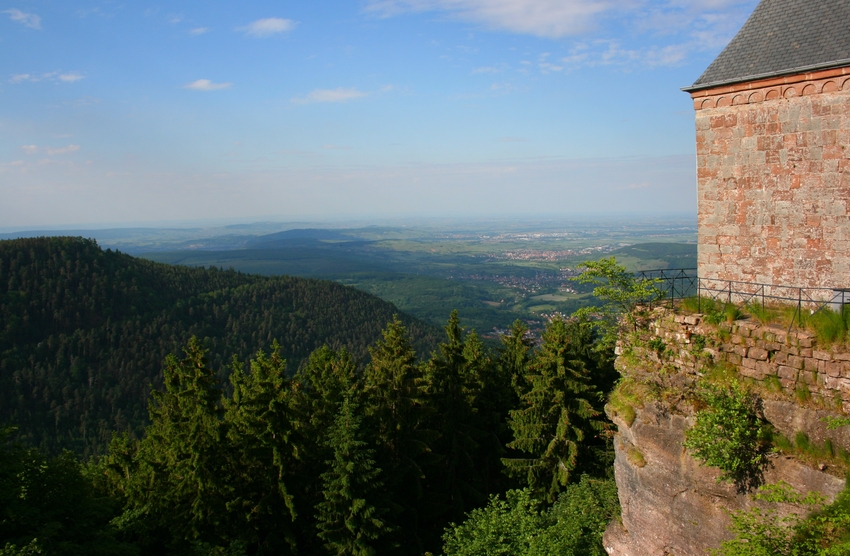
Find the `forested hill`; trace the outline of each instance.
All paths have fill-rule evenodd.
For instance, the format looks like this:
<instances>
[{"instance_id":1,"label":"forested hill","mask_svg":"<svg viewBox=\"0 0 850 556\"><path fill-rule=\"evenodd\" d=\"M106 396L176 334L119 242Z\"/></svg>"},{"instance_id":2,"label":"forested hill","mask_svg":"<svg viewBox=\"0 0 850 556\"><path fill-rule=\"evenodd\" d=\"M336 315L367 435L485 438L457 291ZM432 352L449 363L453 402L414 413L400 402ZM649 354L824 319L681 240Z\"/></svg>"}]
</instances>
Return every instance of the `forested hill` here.
<instances>
[{"instance_id":1,"label":"forested hill","mask_svg":"<svg viewBox=\"0 0 850 556\"><path fill-rule=\"evenodd\" d=\"M113 430L140 431L147 418L146 404L151 385L160 383L163 360L168 353L177 353L194 334L209 351L209 360L222 378L228 371L232 354L244 360L258 349L268 349L276 339L291 371L314 350L326 344L334 348L345 347L361 361L397 309L392 305L366 293L331 282L287 277L263 277L222 270L180 267L151 262L101 248L91 239L55 237L0 241L0 422L19 426L19 440L51 452L67 447L81 454L99 453ZM416 349L424 354L437 346L436 329L402 314L401 319L411 332Z\"/></svg>"}]
</instances>

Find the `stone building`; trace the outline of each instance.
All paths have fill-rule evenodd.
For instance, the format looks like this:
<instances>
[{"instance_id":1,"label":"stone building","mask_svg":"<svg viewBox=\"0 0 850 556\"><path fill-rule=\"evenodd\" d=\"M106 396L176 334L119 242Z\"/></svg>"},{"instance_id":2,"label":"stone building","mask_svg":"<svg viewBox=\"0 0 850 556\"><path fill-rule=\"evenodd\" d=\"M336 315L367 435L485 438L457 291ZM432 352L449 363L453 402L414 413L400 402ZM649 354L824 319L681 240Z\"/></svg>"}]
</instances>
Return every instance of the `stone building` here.
<instances>
[{"instance_id":1,"label":"stone building","mask_svg":"<svg viewBox=\"0 0 850 556\"><path fill-rule=\"evenodd\" d=\"M732 280L800 287L850 288L850 69L850 0L762 0L741 30L692 86L683 89L692 96L696 113L699 236L698 263L700 278L711 280Z\"/></svg>"}]
</instances>

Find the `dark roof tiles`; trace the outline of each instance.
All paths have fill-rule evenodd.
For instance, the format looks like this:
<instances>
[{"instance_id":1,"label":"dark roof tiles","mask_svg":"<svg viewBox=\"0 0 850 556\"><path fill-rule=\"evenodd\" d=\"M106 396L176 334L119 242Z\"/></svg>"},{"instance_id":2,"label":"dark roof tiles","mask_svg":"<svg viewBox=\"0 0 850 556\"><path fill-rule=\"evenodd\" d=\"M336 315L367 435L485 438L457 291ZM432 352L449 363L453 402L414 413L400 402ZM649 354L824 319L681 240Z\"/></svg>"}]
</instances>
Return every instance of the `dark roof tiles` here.
<instances>
[{"instance_id":1,"label":"dark roof tiles","mask_svg":"<svg viewBox=\"0 0 850 556\"><path fill-rule=\"evenodd\" d=\"M850 65L850 0L762 0L740 31L691 87L686 88L688 91L775 75L790 74L812 69L835 66Z\"/></svg>"}]
</instances>

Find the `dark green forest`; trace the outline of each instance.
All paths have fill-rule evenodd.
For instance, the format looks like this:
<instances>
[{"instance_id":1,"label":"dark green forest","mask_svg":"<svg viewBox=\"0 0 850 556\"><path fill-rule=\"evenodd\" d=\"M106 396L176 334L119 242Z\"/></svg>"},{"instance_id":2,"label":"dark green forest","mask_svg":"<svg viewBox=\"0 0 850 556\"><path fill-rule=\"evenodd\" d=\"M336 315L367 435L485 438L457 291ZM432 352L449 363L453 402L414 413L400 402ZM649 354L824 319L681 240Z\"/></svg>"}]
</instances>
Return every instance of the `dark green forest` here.
<instances>
[{"instance_id":1,"label":"dark green forest","mask_svg":"<svg viewBox=\"0 0 850 556\"><path fill-rule=\"evenodd\" d=\"M453 312L439 335L418 321L394 314L394 307L366 294L329 282L251 276L229 271L169 267L101 249L92 241L68 238L40 238L0 243L3 330L0 369L0 555L48 554L231 555L306 554L355 555L490 554L516 544L513 554L566 554L602 556L601 533L618 510L611 473L611 424L602 412L606 394L616 380L611 347L599 342L597 325L582 319L551 321L538 343L519 320L493 350Z\"/></svg>"},{"instance_id":2,"label":"dark green forest","mask_svg":"<svg viewBox=\"0 0 850 556\"><path fill-rule=\"evenodd\" d=\"M100 248L95 242L79 238L36 238L0 241L0 421L17 425L16 438L54 455L66 447L84 456L102 452L113 431L128 430L138 437L147 419L146 403L152 386L160 388L162 363L168 353L175 353L194 335L208 352L209 364L223 380L233 356L244 358L276 341L291 373L315 350L325 345L335 349L345 347L357 360L367 356L366 347L380 337L381 328L398 312L394 306L368 294L327 281L286 277L262 277L227 271L165 265ZM416 351L425 354L436 346L438 329L403 315L402 322L409 328Z\"/></svg>"}]
</instances>

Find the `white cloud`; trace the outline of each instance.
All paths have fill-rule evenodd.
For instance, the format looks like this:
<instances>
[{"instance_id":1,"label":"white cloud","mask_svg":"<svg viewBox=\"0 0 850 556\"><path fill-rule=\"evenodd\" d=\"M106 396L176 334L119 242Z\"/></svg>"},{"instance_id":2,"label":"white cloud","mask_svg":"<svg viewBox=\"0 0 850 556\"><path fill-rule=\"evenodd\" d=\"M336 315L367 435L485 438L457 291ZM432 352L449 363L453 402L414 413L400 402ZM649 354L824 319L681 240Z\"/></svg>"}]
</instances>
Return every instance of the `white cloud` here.
<instances>
[{"instance_id":1,"label":"white cloud","mask_svg":"<svg viewBox=\"0 0 850 556\"><path fill-rule=\"evenodd\" d=\"M200 79L183 86L183 88L188 89L202 91L211 91L225 89L231 87L232 83L228 82L218 83L214 83L206 79Z\"/></svg>"},{"instance_id":2,"label":"white cloud","mask_svg":"<svg viewBox=\"0 0 850 556\"><path fill-rule=\"evenodd\" d=\"M291 31L296 26L296 22L290 19L278 18L263 18L255 21L245 26L236 29L245 32L246 34L258 37L265 37L280 33Z\"/></svg>"},{"instance_id":3,"label":"white cloud","mask_svg":"<svg viewBox=\"0 0 850 556\"><path fill-rule=\"evenodd\" d=\"M58 80L65 82L74 82L82 79L85 77L80 74L76 72L70 72L63 74L59 75Z\"/></svg>"},{"instance_id":4,"label":"white cloud","mask_svg":"<svg viewBox=\"0 0 850 556\"><path fill-rule=\"evenodd\" d=\"M63 147L56 148L46 147L45 148L46 153L51 156L72 153L78 151L81 147L78 145L70 144L70 145Z\"/></svg>"},{"instance_id":5,"label":"white cloud","mask_svg":"<svg viewBox=\"0 0 850 556\"><path fill-rule=\"evenodd\" d=\"M298 98L292 98L291 101L298 104L315 103L319 102L324 103L332 103L345 102L351 100L368 96L369 93L362 92L354 88L339 88L335 89L317 89L311 92L304 97Z\"/></svg>"},{"instance_id":6,"label":"white cloud","mask_svg":"<svg viewBox=\"0 0 850 556\"><path fill-rule=\"evenodd\" d=\"M18 9L13 8L2 11L3 13L9 14L11 20L18 22L32 29L41 29L41 19L39 15L23 12Z\"/></svg>"},{"instance_id":7,"label":"white cloud","mask_svg":"<svg viewBox=\"0 0 850 556\"><path fill-rule=\"evenodd\" d=\"M474 68L471 73L476 74L484 73L485 74L500 73L504 70L502 68L491 66L486 66L484 67Z\"/></svg>"},{"instance_id":8,"label":"white cloud","mask_svg":"<svg viewBox=\"0 0 850 556\"><path fill-rule=\"evenodd\" d=\"M183 21L183 15L181 14L168 14L170 15L166 18L169 24L177 24Z\"/></svg>"},{"instance_id":9,"label":"white cloud","mask_svg":"<svg viewBox=\"0 0 850 556\"><path fill-rule=\"evenodd\" d=\"M582 33L593 27L596 16L618 5L614 0L371 0L367 5L366 10L384 17L410 12L438 11L447 13L455 18L483 25L494 30L501 30L550 38L558 38Z\"/></svg>"},{"instance_id":10,"label":"white cloud","mask_svg":"<svg viewBox=\"0 0 850 556\"><path fill-rule=\"evenodd\" d=\"M190 30L189 29L189 34L194 36L198 36L199 35L204 34L210 31L210 29L206 27L197 27Z\"/></svg>"},{"instance_id":11,"label":"white cloud","mask_svg":"<svg viewBox=\"0 0 850 556\"><path fill-rule=\"evenodd\" d=\"M84 76L78 72L71 72L61 73L57 71L37 75L25 73L26 74L15 74L9 79L9 83L35 82L44 81L59 81L67 83L72 83L84 78Z\"/></svg>"},{"instance_id":12,"label":"white cloud","mask_svg":"<svg viewBox=\"0 0 850 556\"><path fill-rule=\"evenodd\" d=\"M31 155L36 153L39 151L39 147L35 145L23 145L21 148L25 153Z\"/></svg>"}]
</instances>

